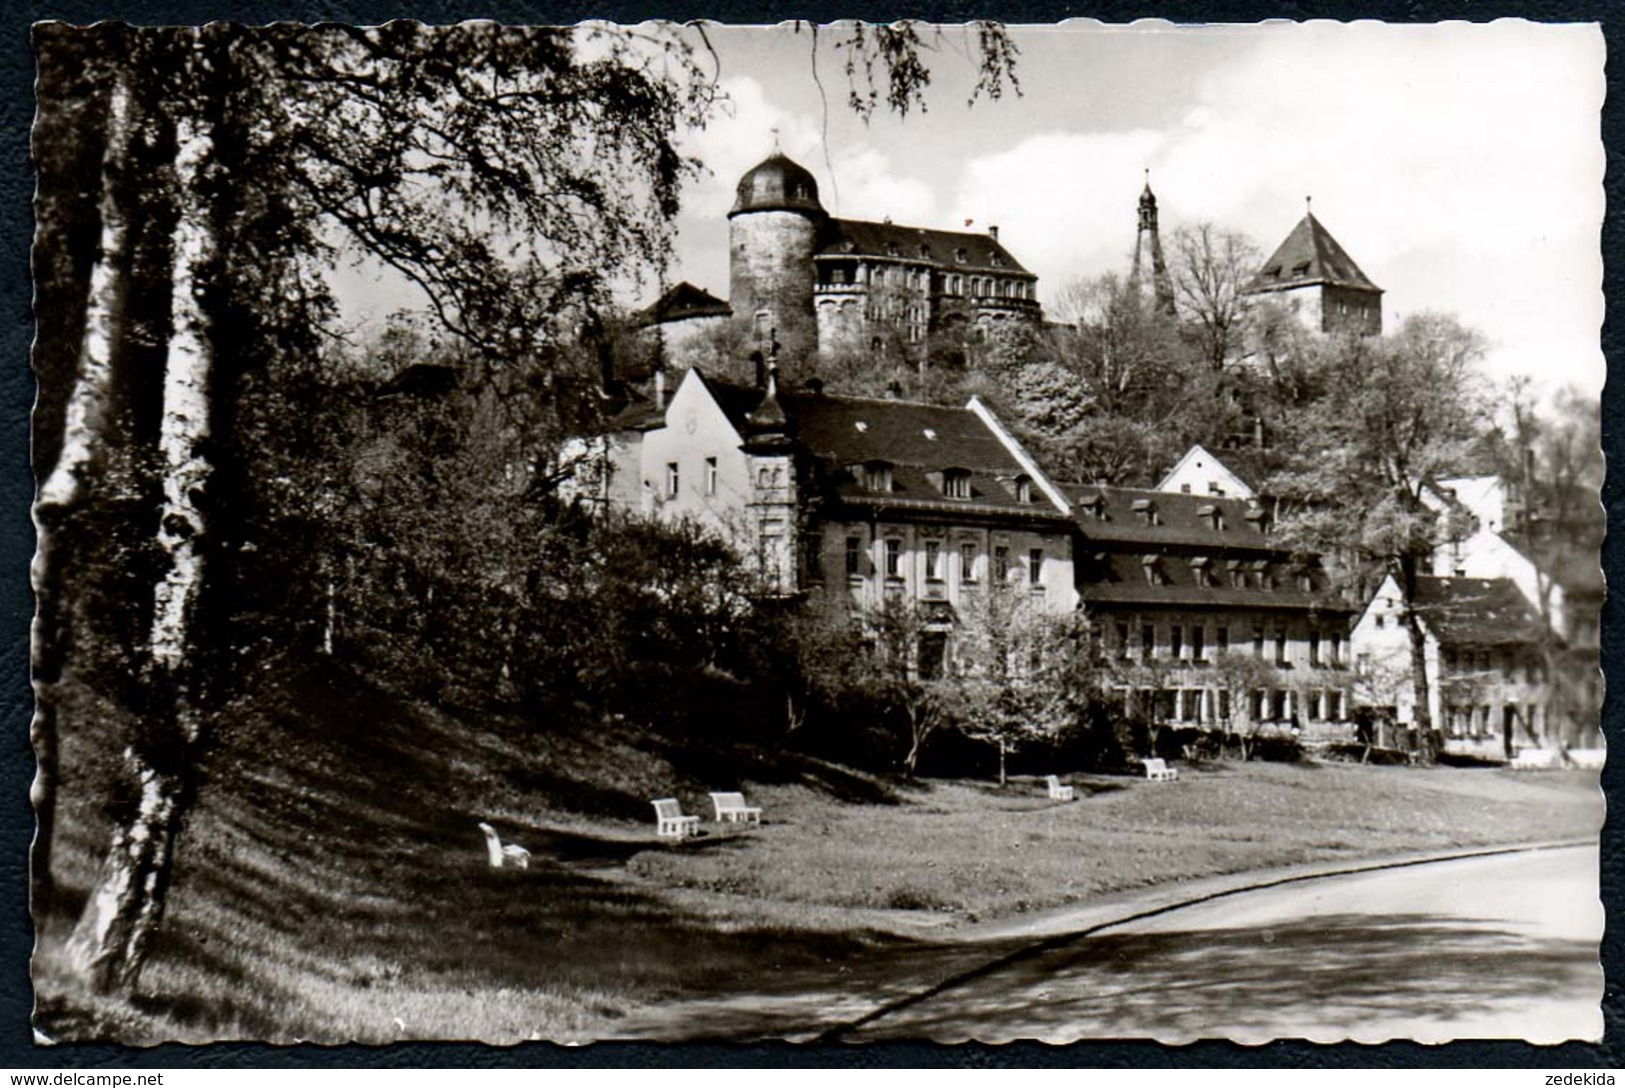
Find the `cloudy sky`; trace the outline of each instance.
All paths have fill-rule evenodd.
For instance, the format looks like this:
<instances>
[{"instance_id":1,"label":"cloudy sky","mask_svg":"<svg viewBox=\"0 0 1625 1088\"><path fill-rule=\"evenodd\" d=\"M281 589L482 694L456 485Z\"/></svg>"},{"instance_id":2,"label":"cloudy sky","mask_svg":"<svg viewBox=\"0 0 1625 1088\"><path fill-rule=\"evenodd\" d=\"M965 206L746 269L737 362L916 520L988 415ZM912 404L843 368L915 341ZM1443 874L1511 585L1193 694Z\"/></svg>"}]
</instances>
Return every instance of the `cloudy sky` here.
<instances>
[{"instance_id":1,"label":"cloudy sky","mask_svg":"<svg viewBox=\"0 0 1625 1088\"><path fill-rule=\"evenodd\" d=\"M710 171L686 191L674 274L727 297L727 213L738 176L772 150L775 128L784 151L817 174L825 206L836 215L948 228L998 224L1005 244L1039 279L1043 301L1070 279L1125 269L1134 241L1135 206L1148 166L1166 234L1182 223L1208 220L1251 236L1267 252L1287 235L1312 195L1315 214L1381 288L1388 321L1422 310L1451 311L1490 338L1489 370L1601 389L1601 277L1603 41L1597 28L1500 21L1489 25L1391 26L1377 23L1185 28L1149 23L1110 29L1086 23L1016 30L1022 96L965 106L974 78L972 39L957 29L947 31L933 55L928 113L903 119L878 115L867 128L845 108L845 79L826 33L816 63L829 103L825 111L813 72L811 34L786 28L712 29L730 108L689 143Z\"/></svg>"}]
</instances>

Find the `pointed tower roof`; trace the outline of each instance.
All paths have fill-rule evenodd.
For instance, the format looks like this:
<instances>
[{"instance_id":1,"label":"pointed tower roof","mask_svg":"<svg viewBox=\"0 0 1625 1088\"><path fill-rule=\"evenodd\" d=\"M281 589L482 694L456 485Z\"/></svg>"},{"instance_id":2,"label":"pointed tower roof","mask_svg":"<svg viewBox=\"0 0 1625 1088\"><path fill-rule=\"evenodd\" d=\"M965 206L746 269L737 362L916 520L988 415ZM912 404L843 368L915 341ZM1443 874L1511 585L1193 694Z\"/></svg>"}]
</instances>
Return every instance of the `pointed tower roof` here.
<instances>
[{"instance_id":1,"label":"pointed tower roof","mask_svg":"<svg viewBox=\"0 0 1625 1088\"><path fill-rule=\"evenodd\" d=\"M1316 285L1331 285L1378 293L1382 290L1371 281L1324 226L1309 211L1263 265L1246 287L1249 292L1264 292Z\"/></svg>"},{"instance_id":2,"label":"pointed tower roof","mask_svg":"<svg viewBox=\"0 0 1625 1088\"><path fill-rule=\"evenodd\" d=\"M1149 168L1145 173L1145 184L1139 200L1136 243L1129 282L1137 289L1141 283L1145 264L1149 262L1156 309L1171 316L1175 313L1174 291L1166 266L1160 242L1156 199L1149 183Z\"/></svg>"}]
</instances>

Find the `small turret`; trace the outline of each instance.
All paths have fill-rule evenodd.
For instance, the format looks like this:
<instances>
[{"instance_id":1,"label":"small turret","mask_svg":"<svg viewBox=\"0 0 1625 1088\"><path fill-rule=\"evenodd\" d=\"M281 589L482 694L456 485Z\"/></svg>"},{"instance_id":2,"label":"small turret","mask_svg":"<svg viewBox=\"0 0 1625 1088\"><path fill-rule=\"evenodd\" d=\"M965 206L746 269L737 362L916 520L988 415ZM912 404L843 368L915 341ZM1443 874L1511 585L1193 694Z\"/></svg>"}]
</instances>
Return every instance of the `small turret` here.
<instances>
[{"instance_id":1,"label":"small turret","mask_svg":"<svg viewBox=\"0 0 1625 1088\"><path fill-rule=\"evenodd\" d=\"M1157 201L1149 183L1149 169L1145 173L1146 180L1138 205L1137 237L1130 282L1137 290L1143 282L1144 263L1149 262L1154 294L1156 310L1171 316L1175 311L1174 294L1160 242L1158 223Z\"/></svg>"}]
</instances>

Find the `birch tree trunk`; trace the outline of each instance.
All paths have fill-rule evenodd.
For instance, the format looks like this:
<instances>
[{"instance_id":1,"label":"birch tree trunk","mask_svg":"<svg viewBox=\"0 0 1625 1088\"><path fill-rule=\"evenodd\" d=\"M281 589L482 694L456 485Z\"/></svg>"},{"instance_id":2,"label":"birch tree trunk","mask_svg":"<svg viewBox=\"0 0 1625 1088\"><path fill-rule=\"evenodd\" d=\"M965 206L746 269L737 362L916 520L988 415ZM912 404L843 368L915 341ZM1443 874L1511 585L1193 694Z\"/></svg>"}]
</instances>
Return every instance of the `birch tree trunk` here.
<instances>
[{"instance_id":1,"label":"birch tree trunk","mask_svg":"<svg viewBox=\"0 0 1625 1088\"><path fill-rule=\"evenodd\" d=\"M66 647L65 614L62 600L64 523L84 500L104 447L115 347L122 337L127 290L128 218L121 199L133 127L128 73L117 67L108 97L99 207L101 230L86 303L86 319L59 449L54 463L38 488L33 513L37 544L30 571L36 606L31 635L31 670L35 700L29 735L36 757L36 772L30 792L37 824L31 855L32 885L37 894L48 894L53 886L50 867L58 776L57 698Z\"/></svg>"},{"instance_id":2,"label":"birch tree trunk","mask_svg":"<svg viewBox=\"0 0 1625 1088\"><path fill-rule=\"evenodd\" d=\"M151 937L162 917L178 823L192 786L192 760L202 724L195 631L204 573L206 526L201 502L211 469L204 447L210 431L210 380L213 360L207 318L198 296L216 245L209 210L201 191L202 174L214 151L209 130L193 118L183 118L177 125L176 186L179 213L173 239L172 330L167 350L159 440L163 501L157 538L165 568L157 587L148 649L152 707L136 739L124 752L127 770L139 788L134 808L119 819L100 877L71 940L73 960L91 987L102 992L134 990Z\"/></svg>"}]
</instances>

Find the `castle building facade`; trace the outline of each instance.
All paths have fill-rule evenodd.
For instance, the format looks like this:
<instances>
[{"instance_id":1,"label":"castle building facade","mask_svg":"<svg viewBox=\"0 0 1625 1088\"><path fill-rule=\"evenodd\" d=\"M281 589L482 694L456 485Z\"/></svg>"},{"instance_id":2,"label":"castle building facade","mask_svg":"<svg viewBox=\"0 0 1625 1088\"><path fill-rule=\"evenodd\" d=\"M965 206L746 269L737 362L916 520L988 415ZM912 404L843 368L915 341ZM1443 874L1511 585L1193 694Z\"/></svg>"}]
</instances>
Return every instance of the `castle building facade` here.
<instances>
[{"instance_id":1,"label":"castle building facade","mask_svg":"<svg viewBox=\"0 0 1625 1088\"><path fill-rule=\"evenodd\" d=\"M822 206L813 174L784 155L775 153L741 177L730 213L730 304L735 320L748 322L758 343L777 342L788 367L845 351L920 354L933 334L973 336L1003 321L1040 322L1036 276L1023 267L1000 241L997 226L984 233L950 231L832 217Z\"/></svg>"}]
</instances>

